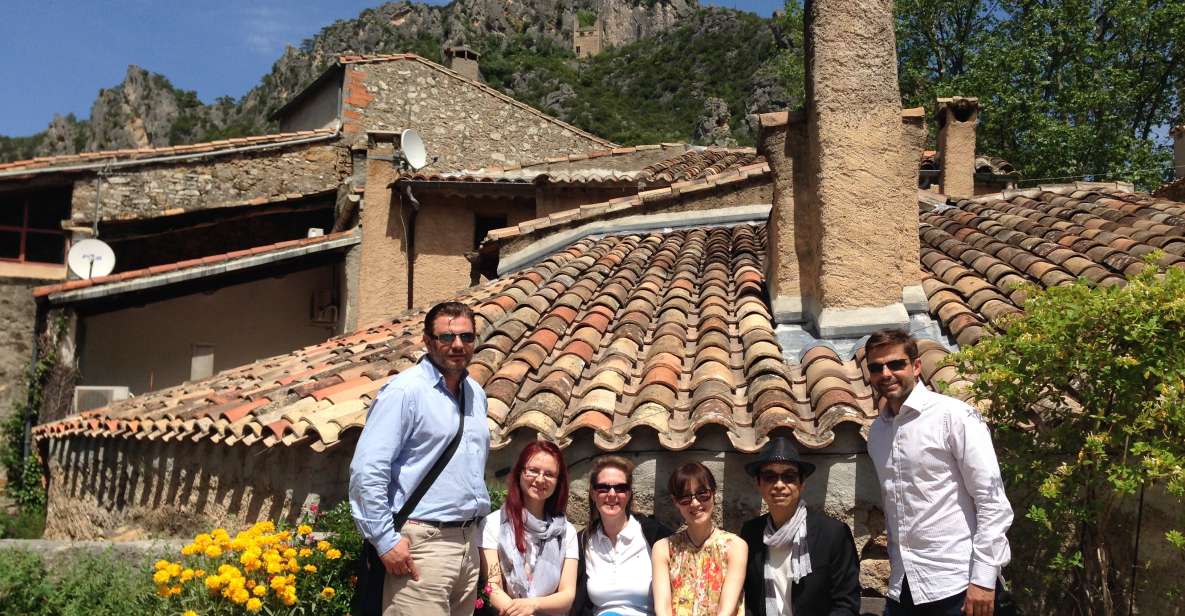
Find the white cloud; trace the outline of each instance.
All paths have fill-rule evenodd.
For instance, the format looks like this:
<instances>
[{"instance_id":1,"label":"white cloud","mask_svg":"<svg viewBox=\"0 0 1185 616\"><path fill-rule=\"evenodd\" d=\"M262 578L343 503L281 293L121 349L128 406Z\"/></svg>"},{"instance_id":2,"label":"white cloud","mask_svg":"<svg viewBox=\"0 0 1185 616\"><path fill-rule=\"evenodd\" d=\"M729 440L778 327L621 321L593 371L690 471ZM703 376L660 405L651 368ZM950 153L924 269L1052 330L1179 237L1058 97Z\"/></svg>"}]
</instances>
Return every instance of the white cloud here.
<instances>
[{"instance_id":1,"label":"white cloud","mask_svg":"<svg viewBox=\"0 0 1185 616\"><path fill-rule=\"evenodd\" d=\"M298 45L301 29L294 10L279 3L257 2L240 5L236 11L245 44L251 50L259 54L273 58L283 51L286 45Z\"/></svg>"}]
</instances>

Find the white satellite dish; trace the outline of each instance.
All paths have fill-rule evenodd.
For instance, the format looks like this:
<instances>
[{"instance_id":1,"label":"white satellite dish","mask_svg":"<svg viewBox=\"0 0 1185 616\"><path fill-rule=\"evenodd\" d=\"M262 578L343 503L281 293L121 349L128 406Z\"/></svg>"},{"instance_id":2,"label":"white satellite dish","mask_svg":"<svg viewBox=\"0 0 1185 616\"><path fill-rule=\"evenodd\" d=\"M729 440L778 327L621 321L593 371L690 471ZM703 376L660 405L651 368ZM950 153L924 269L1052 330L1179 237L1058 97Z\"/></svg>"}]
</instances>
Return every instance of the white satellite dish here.
<instances>
[{"instance_id":1,"label":"white satellite dish","mask_svg":"<svg viewBox=\"0 0 1185 616\"><path fill-rule=\"evenodd\" d=\"M427 163L427 152L423 141L420 135L415 131L411 129L406 129L402 131L400 138L400 148L404 159L409 167L414 170L418 170L424 167Z\"/></svg>"},{"instance_id":2,"label":"white satellite dish","mask_svg":"<svg viewBox=\"0 0 1185 616\"><path fill-rule=\"evenodd\" d=\"M71 272L83 280L107 275L111 273L115 266L115 254L109 245L99 239L85 239L73 244L67 256L67 263Z\"/></svg>"}]
</instances>

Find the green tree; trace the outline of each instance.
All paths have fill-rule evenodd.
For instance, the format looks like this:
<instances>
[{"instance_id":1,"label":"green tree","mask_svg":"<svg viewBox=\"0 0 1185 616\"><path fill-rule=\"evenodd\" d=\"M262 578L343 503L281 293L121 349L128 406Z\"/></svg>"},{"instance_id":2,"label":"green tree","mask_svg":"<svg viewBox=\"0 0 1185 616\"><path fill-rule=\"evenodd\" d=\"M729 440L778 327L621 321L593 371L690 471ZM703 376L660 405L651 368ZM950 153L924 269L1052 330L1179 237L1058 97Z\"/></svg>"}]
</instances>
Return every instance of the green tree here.
<instances>
[{"instance_id":1,"label":"green tree","mask_svg":"<svg viewBox=\"0 0 1185 616\"><path fill-rule=\"evenodd\" d=\"M1171 163L1168 149L1156 141L1166 128L1182 119L1181 93L1185 82L1185 3L1173 0L903 0L898 3L899 80L906 105L933 108L935 96L978 96L981 100L979 151L1005 157L1029 178L1126 179L1145 189L1154 188L1167 178Z\"/></svg>"},{"instance_id":2,"label":"green tree","mask_svg":"<svg viewBox=\"0 0 1185 616\"><path fill-rule=\"evenodd\" d=\"M1013 505L1020 514L1012 532L1016 579L1024 580L1018 587L1037 608L1034 613L1115 614L1120 606L1126 612L1130 577L1131 513L1140 492L1156 485L1176 500L1185 500L1185 270L1174 267L1162 273L1153 264L1123 286L1096 289L1084 281L1046 290L1032 289L1023 316L1008 323L1004 334L987 339L955 356L963 373L977 375L971 391L988 404L1001 465ZM1163 538L1182 549L1185 543L1177 530Z\"/></svg>"}]
</instances>

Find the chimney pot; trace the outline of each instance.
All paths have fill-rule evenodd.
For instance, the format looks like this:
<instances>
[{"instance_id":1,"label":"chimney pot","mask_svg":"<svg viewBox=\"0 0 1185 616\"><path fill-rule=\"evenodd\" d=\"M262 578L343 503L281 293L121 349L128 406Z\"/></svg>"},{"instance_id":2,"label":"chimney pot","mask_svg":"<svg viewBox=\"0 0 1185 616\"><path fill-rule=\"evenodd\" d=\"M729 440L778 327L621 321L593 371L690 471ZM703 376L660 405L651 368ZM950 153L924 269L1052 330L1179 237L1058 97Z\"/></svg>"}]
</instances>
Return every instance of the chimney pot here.
<instances>
[{"instance_id":1,"label":"chimney pot","mask_svg":"<svg viewBox=\"0 0 1185 616\"><path fill-rule=\"evenodd\" d=\"M481 81L479 66L480 54L467 46L462 45L444 47L444 57L446 67L470 79L477 81Z\"/></svg>"},{"instance_id":2,"label":"chimney pot","mask_svg":"<svg viewBox=\"0 0 1185 616\"><path fill-rule=\"evenodd\" d=\"M1172 129L1170 133L1174 141L1174 170L1173 179L1179 179L1185 178L1185 123Z\"/></svg>"},{"instance_id":3,"label":"chimney pot","mask_svg":"<svg viewBox=\"0 0 1185 616\"><path fill-rule=\"evenodd\" d=\"M974 177L976 169L976 129L979 107L978 98L957 96L937 99L936 115L939 128L938 133L938 152L940 163L940 178L941 192L950 197L959 198L968 198L974 195Z\"/></svg>"}]
</instances>

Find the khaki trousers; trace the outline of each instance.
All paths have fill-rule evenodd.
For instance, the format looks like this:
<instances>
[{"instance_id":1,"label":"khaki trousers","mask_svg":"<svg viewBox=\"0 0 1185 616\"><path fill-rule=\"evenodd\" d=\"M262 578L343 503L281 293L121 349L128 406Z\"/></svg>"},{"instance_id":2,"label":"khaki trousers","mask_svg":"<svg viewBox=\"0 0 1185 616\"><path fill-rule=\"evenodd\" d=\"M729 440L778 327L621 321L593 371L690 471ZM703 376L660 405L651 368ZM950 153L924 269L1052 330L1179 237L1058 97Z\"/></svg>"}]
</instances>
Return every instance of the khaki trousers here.
<instances>
[{"instance_id":1,"label":"khaki trousers","mask_svg":"<svg viewBox=\"0 0 1185 616\"><path fill-rule=\"evenodd\" d=\"M419 581L413 581L411 577L386 575L383 593L383 616L410 616L414 615L449 616L472 616L479 575L478 537L479 529L476 523L464 528L439 528L410 521L401 528L401 533L409 539L411 553L419 574Z\"/></svg>"}]
</instances>

